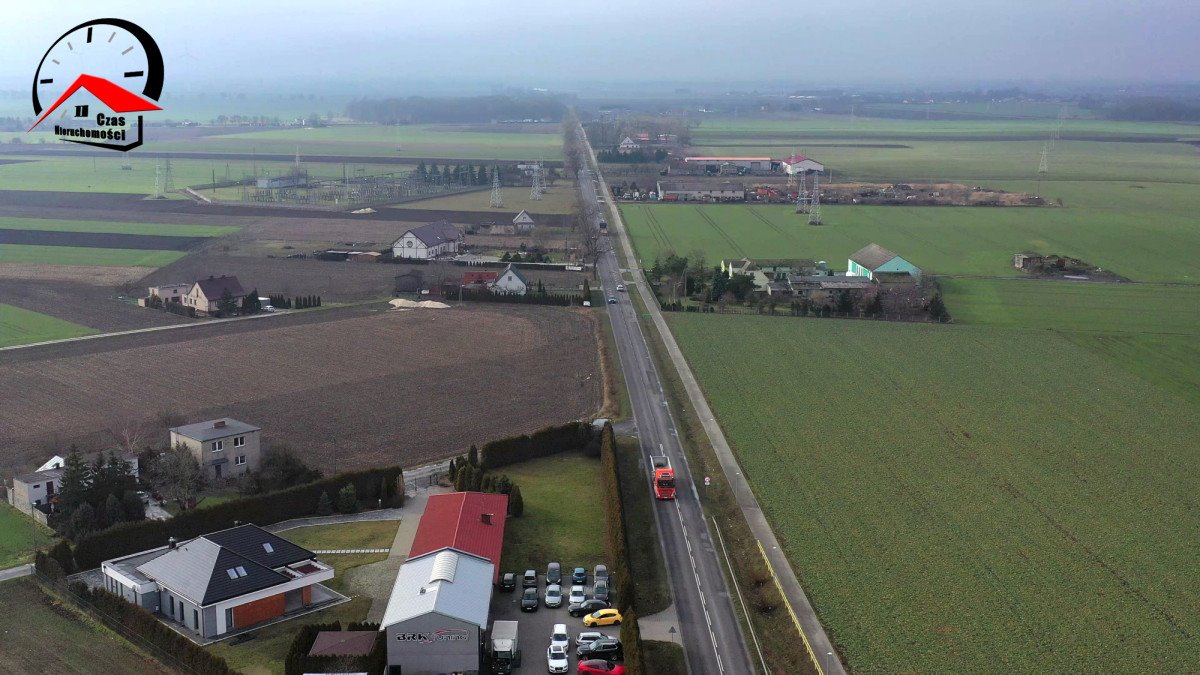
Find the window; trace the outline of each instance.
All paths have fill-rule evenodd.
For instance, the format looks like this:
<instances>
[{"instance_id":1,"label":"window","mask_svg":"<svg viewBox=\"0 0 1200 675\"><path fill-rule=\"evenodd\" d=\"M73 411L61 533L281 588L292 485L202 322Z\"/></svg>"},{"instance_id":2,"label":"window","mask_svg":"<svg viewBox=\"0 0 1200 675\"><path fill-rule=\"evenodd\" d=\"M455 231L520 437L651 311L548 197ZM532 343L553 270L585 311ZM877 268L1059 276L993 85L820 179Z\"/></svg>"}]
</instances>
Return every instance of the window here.
<instances>
[{"instance_id":1,"label":"window","mask_svg":"<svg viewBox=\"0 0 1200 675\"><path fill-rule=\"evenodd\" d=\"M193 627L199 630L199 625L198 610L193 609Z\"/></svg>"},{"instance_id":2,"label":"window","mask_svg":"<svg viewBox=\"0 0 1200 675\"><path fill-rule=\"evenodd\" d=\"M175 601L173 596L168 596L169 602L170 613L173 617L175 614Z\"/></svg>"},{"instance_id":3,"label":"window","mask_svg":"<svg viewBox=\"0 0 1200 675\"><path fill-rule=\"evenodd\" d=\"M244 465L246 462L246 458L245 454L240 456L235 457L235 464L238 465Z\"/></svg>"},{"instance_id":4,"label":"window","mask_svg":"<svg viewBox=\"0 0 1200 675\"><path fill-rule=\"evenodd\" d=\"M223 451L223 440L219 440L212 443L212 451L214 452Z\"/></svg>"},{"instance_id":5,"label":"window","mask_svg":"<svg viewBox=\"0 0 1200 675\"><path fill-rule=\"evenodd\" d=\"M264 549L267 553L273 553L274 551L272 544L268 542L264 542L262 545Z\"/></svg>"},{"instance_id":6,"label":"window","mask_svg":"<svg viewBox=\"0 0 1200 675\"><path fill-rule=\"evenodd\" d=\"M233 612L232 608L226 608L225 611L225 623L226 631L231 631L234 627L234 623Z\"/></svg>"},{"instance_id":7,"label":"window","mask_svg":"<svg viewBox=\"0 0 1200 675\"><path fill-rule=\"evenodd\" d=\"M237 448L245 446L245 436L238 436L233 438L233 447Z\"/></svg>"},{"instance_id":8,"label":"window","mask_svg":"<svg viewBox=\"0 0 1200 675\"><path fill-rule=\"evenodd\" d=\"M233 569L231 568L226 570L228 575L231 580L233 579L237 579L238 577L237 572Z\"/></svg>"},{"instance_id":9,"label":"window","mask_svg":"<svg viewBox=\"0 0 1200 675\"><path fill-rule=\"evenodd\" d=\"M31 487L33 487L33 489L38 489L41 487L40 484L35 484Z\"/></svg>"},{"instance_id":10,"label":"window","mask_svg":"<svg viewBox=\"0 0 1200 675\"><path fill-rule=\"evenodd\" d=\"M247 576L247 573L243 566L239 566L235 568L239 577L243 577Z\"/></svg>"}]
</instances>

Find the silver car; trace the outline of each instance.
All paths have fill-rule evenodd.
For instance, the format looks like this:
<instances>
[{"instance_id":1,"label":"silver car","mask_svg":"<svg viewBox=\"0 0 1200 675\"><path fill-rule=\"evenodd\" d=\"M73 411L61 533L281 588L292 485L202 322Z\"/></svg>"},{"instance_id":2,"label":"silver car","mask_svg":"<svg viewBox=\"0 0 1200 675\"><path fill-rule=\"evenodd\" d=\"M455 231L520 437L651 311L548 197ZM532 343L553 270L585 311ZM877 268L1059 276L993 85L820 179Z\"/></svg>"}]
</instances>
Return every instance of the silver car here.
<instances>
[{"instance_id":1,"label":"silver car","mask_svg":"<svg viewBox=\"0 0 1200 675\"><path fill-rule=\"evenodd\" d=\"M571 587L568 601L572 604L578 604L584 602L586 599L584 588L582 585L575 585Z\"/></svg>"},{"instance_id":2,"label":"silver car","mask_svg":"<svg viewBox=\"0 0 1200 675\"><path fill-rule=\"evenodd\" d=\"M551 584L547 586L545 593L544 603L547 608L556 608L561 606L563 601L562 590L561 586L557 584Z\"/></svg>"}]
</instances>

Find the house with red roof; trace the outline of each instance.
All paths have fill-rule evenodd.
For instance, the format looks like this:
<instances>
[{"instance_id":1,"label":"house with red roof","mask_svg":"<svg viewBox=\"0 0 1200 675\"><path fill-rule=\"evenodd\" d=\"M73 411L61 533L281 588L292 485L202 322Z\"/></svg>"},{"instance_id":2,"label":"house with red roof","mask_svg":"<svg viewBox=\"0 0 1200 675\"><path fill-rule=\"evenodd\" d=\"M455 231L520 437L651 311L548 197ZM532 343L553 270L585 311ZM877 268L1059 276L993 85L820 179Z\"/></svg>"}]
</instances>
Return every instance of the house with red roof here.
<instances>
[{"instance_id":1,"label":"house with red roof","mask_svg":"<svg viewBox=\"0 0 1200 675\"><path fill-rule=\"evenodd\" d=\"M481 286L487 286L493 283L497 280L499 273L495 271L468 271L463 273L461 285L466 286L476 285Z\"/></svg>"},{"instance_id":2,"label":"house with red roof","mask_svg":"<svg viewBox=\"0 0 1200 675\"><path fill-rule=\"evenodd\" d=\"M501 552L503 547L505 523L508 505L508 496L500 493L456 492L430 496L414 537L413 545L408 555L410 559L443 549L450 548L475 555L490 561L493 567L493 583L498 582Z\"/></svg>"},{"instance_id":3,"label":"house with red roof","mask_svg":"<svg viewBox=\"0 0 1200 675\"><path fill-rule=\"evenodd\" d=\"M816 161L801 154L795 154L779 161L780 170L789 175L802 174L810 172L815 172L819 173L824 171L824 165Z\"/></svg>"}]
</instances>

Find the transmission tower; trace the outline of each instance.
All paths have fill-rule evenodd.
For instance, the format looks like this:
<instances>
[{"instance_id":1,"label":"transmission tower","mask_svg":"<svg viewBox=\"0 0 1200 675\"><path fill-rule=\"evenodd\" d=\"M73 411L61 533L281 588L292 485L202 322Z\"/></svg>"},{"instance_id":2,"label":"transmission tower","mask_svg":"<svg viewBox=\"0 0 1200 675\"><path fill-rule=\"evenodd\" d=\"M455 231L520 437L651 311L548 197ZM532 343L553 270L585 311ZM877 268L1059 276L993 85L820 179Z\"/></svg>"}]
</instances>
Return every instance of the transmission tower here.
<instances>
[{"instance_id":1,"label":"transmission tower","mask_svg":"<svg viewBox=\"0 0 1200 675\"><path fill-rule=\"evenodd\" d=\"M160 159L156 158L155 165L154 190L154 199L160 199L164 198L164 185L161 161Z\"/></svg>"},{"instance_id":2,"label":"transmission tower","mask_svg":"<svg viewBox=\"0 0 1200 675\"><path fill-rule=\"evenodd\" d=\"M532 171L532 182L530 195L530 199L534 201L540 201L543 193L542 168L540 160L534 167Z\"/></svg>"},{"instance_id":3,"label":"transmission tower","mask_svg":"<svg viewBox=\"0 0 1200 675\"><path fill-rule=\"evenodd\" d=\"M164 167L164 181L163 188L166 193L174 192L175 188L173 180L173 173L171 160L169 157L165 160Z\"/></svg>"},{"instance_id":4,"label":"transmission tower","mask_svg":"<svg viewBox=\"0 0 1200 675\"><path fill-rule=\"evenodd\" d=\"M813 225L821 225L821 220L819 190L819 174L814 172L813 177L813 182L811 198L809 208L809 217L808 224Z\"/></svg>"},{"instance_id":5,"label":"transmission tower","mask_svg":"<svg viewBox=\"0 0 1200 675\"><path fill-rule=\"evenodd\" d=\"M1048 171L1048 162L1049 142L1044 142L1041 154L1038 168L1037 191L1037 196L1041 198L1041 182L1044 176Z\"/></svg>"},{"instance_id":6,"label":"transmission tower","mask_svg":"<svg viewBox=\"0 0 1200 675\"><path fill-rule=\"evenodd\" d=\"M809 197L807 192L806 183L807 177L806 173L799 174L799 187L796 205L796 213L809 213Z\"/></svg>"},{"instance_id":7,"label":"transmission tower","mask_svg":"<svg viewBox=\"0 0 1200 675\"><path fill-rule=\"evenodd\" d=\"M495 165L493 169L492 191L491 192L490 206L493 208L502 208L503 206L500 177L498 165Z\"/></svg>"}]
</instances>

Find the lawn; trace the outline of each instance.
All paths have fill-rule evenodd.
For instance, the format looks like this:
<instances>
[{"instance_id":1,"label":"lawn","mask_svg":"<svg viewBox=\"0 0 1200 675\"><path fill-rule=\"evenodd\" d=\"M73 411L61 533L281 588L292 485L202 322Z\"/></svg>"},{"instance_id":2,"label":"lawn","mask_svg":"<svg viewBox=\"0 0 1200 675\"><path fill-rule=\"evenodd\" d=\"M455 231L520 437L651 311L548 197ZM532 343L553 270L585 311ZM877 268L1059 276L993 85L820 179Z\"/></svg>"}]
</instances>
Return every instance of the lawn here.
<instances>
[{"instance_id":1,"label":"lawn","mask_svg":"<svg viewBox=\"0 0 1200 675\"><path fill-rule=\"evenodd\" d=\"M0 245L0 263L32 263L50 265L67 265L122 267L163 267L185 256L187 252L177 251L122 249L30 245L6 245Z\"/></svg>"},{"instance_id":2,"label":"lawn","mask_svg":"<svg viewBox=\"0 0 1200 675\"><path fill-rule=\"evenodd\" d=\"M374 549L391 548L400 521L362 521L358 522L330 525L322 525L298 528L283 532L280 536L311 550L358 549Z\"/></svg>"},{"instance_id":3,"label":"lawn","mask_svg":"<svg viewBox=\"0 0 1200 675\"><path fill-rule=\"evenodd\" d=\"M0 347L4 347L86 335L97 333L94 329L57 318L10 305L0 303ZM2 256L4 247L0 247L0 256Z\"/></svg>"},{"instance_id":4,"label":"lawn","mask_svg":"<svg viewBox=\"0 0 1200 675\"><path fill-rule=\"evenodd\" d=\"M599 493L599 461L576 453L567 453L529 461L499 469L497 473L506 474L520 486L524 505L524 515L520 518L509 518L506 524L501 571L521 572L531 568L543 572L550 561L560 562L565 570L580 566L590 567L599 563L612 564L606 559L600 500L609 497Z\"/></svg>"},{"instance_id":5,"label":"lawn","mask_svg":"<svg viewBox=\"0 0 1200 675\"><path fill-rule=\"evenodd\" d=\"M0 632L0 671L11 673L90 673L100 671L112 673L166 673L171 671L139 651L113 632L45 593L29 578L0 583L0 612L13 620L9 628Z\"/></svg>"},{"instance_id":6,"label":"lawn","mask_svg":"<svg viewBox=\"0 0 1200 675\"><path fill-rule=\"evenodd\" d=\"M820 616L854 671L1024 671L1111 670L1195 671L1200 663L1192 638L1200 629L1200 592L1191 581L1200 553L1191 543L1200 521L1192 503L1200 456L1193 451L1200 428L1196 405L1149 378L1137 376L1100 351L1077 344L1077 334L974 326L906 325L747 316L669 315L671 324Z\"/></svg>"},{"instance_id":7,"label":"lawn","mask_svg":"<svg viewBox=\"0 0 1200 675\"><path fill-rule=\"evenodd\" d=\"M498 210L509 212L527 210L531 215L544 214L570 214L576 203L575 190L573 182L560 180L544 194L542 200L534 201L529 198L530 190L526 188L514 187L501 188L504 207ZM480 191L408 202L390 208L431 209L461 211L492 211L490 204L491 190Z\"/></svg>"},{"instance_id":8,"label":"lawn","mask_svg":"<svg viewBox=\"0 0 1200 675\"><path fill-rule=\"evenodd\" d=\"M0 229L73 232L90 233L109 233L139 235L153 235L187 237L218 237L238 231L238 227L230 226L115 222L111 221L87 221L0 217Z\"/></svg>"},{"instance_id":9,"label":"lawn","mask_svg":"<svg viewBox=\"0 0 1200 675\"><path fill-rule=\"evenodd\" d=\"M0 570L20 564L32 562L35 548L47 549L52 546L55 540L54 533L6 503L0 502Z\"/></svg>"}]
</instances>

